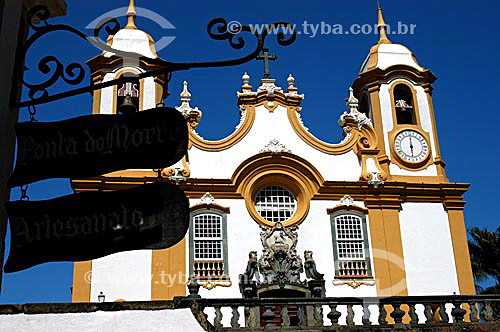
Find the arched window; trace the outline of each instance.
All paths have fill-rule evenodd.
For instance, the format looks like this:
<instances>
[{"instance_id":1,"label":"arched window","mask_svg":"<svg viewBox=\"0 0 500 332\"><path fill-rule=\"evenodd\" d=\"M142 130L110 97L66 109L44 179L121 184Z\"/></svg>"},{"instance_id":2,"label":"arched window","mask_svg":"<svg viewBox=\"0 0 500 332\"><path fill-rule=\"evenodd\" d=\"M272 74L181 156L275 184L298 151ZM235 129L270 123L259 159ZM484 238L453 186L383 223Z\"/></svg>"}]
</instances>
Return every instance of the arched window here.
<instances>
[{"instance_id":1,"label":"arched window","mask_svg":"<svg viewBox=\"0 0 500 332\"><path fill-rule=\"evenodd\" d=\"M119 113L121 105L125 102L125 98L130 95L132 104L133 104L138 112L139 108L140 84L138 79L135 79L130 82L126 82L118 86L117 92L117 96L116 101L117 101L116 108L117 113Z\"/></svg>"},{"instance_id":2,"label":"arched window","mask_svg":"<svg viewBox=\"0 0 500 332\"><path fill-rule=\"evenodd\" d=\"M371 118L371 111L367 93L363 93L360 100L359 107L359 111L364 114L365 114L367 118Z\"/></svg>"},{"instance_id":3,"label":"arched window","mask_svg":"<svg viewBox=\"0 0 500 332\"><path fill-rule=\"evenodd\" d=\"M199 210L191 213L190 236L190 275L195 275L201 280L227 279L228 274L227 259L228 255L227 246L226 213L211 209L209 210Z\"/></svg>"},{"instance_id":4,"label":"arched window","mask_svg":"<svg viewBox=\"0 0 500 332\"><path fill-rule=\"evenodd\" d=\"M397 84L394 89L393 95L396 115L397 120L397 124L403 125L408 124L412 125L417 124L416 118L413 92L407 85L403 84Z\"/></svg>"},{"instance_id":5,"label":"arched window","mask_svg":"<svg viewBox=\"0 0 500 332\"><path fill-rule=\"evenodd\" d=\"M350 210L339 210L331 214L332 233L335 264L335 276L342 278L364 278L371 277L371 269L369 243L366 222L366 216L361 212Z\"/></svg>"}]
</instances>

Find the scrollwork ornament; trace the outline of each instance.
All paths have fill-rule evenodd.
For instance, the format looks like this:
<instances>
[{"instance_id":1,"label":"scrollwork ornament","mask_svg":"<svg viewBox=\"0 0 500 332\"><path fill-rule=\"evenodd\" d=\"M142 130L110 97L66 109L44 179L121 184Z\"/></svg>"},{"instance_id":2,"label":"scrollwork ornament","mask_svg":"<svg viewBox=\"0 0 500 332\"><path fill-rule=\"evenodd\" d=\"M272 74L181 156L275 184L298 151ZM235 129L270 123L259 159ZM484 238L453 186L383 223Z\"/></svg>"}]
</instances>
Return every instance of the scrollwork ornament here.
<instances>
[{"instance_id":1,"label":"scrollwork ornament","mask_svg":"<svg viewBox=\"0 0 500 332\"><path fill-rule=\"evenodd\" d=\"M287 46L296 41L296 31L292 24L285 22L278 22L267 25L260 34L247 25L241 25L237 27L229 27L227 21L222 18L216 18L210 21L207 27L207 31L210 37L215 40L227 40L233 49L242 49L246 43L243 33L248 33L257 39L257 46L246 55L236 59L217 61L177 63L169 62L159 58L152 59L133 52L127 52L114 49L105 42L108 38L101 39L100 35L105 31L108 37L117 33L120 29L120 24L116 18L107 18L100 21L94 29L93 36L89 36L70 26L59 24L52 25L47 22L50 16L49 10L44 5L36 5L27 14L28 24L34 32L26 41L22 48L17 66L20 72L25 61L28 51L35 42L46 35L58 31L65 31L85 40L101 50L108 52L125 59L137 59L146 61L157 66L159 68L137 75L136 79L167 74L171 75L172 72L194 68L200 68L230 66L242 64L252 60L259 54L264 47L264 40L270 32L276 33L278 45ZM92 83L86 86L50 95L48 89L60 81L70 85L77 85L82 83L86 75L83 64L75 62L66 66L53 55L48 55L40 60L37 67L40 73L49 76L44 82L35 84L26 82L23 77L22 83L27 89L30 100L17 103L17 99L12 101L14 106L23 107L46 103L124 83L128 79L124 77L113 80L96 84ZM46 24L37 24L44 21Z\"/></svg>"}]
</instances>

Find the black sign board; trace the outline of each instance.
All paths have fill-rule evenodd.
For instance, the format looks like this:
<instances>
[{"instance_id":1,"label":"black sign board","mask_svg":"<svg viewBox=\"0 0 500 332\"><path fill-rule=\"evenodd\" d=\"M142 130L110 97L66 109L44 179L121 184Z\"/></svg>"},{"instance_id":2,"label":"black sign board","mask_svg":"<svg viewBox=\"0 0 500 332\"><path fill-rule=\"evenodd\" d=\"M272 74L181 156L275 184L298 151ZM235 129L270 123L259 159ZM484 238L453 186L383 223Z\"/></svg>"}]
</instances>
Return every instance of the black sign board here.
<instances>
[{"instance_id":1,"label":"black sign board","mask_svg":"<svg viewBox=\"0 0 500 332\"><path fill-rule=\"evenodd\" d=\"M86 192L43 201L20 201L10 202L6 205L11 227L11 248L4 272L14 272L23 270L41 263L57 261L82 261L94 259L122 251L142 249L164 249L172 246L184 238L189 226L189 203L184 193L175 185L163 182L158 182L129 189L110 192Z\"/></svg>"},{"instance_id":2,"label":"black sign board","mask_svg":"<svg viewBox=\"0 0 500 332\"><path fill-rule=\"evenodd\" d=\"M177 162L186 154L188 143L188 132L185 117L173 108L162 107L129 114L111 115L89 115L62 121L45 123L37 122L24 122L15 125L18 146L16 166L8 184L13 187L49 178L69 177L67 178L97 176L114 171L133 168L138 169L157 169L169 166Z\"/></svg>"}]
</instances>

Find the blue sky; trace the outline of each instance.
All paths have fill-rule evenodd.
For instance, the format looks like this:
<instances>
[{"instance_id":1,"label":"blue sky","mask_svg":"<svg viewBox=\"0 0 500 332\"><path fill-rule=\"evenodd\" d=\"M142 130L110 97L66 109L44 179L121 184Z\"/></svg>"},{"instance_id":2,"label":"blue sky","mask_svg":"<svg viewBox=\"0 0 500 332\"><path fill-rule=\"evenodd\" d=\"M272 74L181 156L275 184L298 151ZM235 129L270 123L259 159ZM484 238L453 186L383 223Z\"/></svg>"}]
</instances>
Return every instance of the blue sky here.
<instances>
[{"instance_id":1,"label":"blue sky","mask_svg":"<svg viewBox=\"0 0 500 332\"><path fill-rule=\"evenodd\" d=\"M500 4L492 0L465 1L437 0L408 1L382 0L385 22L394 26L399 22L416 25L415 34L389 35L392 42L404 44L412 50L422 66L433 71L439 79L434 84L434 105L442 154L447 166L447 176L451 181L473 183L465 198L468 202L465 211L467 227L476 226L496 229L499 225L497 203L500 178L497 174L500 162L496 125L500 122L498 107L500 69L498 59L500 50L498 40ZM376 24L376 0L342 1L316 1L258 2L240 1L224 2L152 0L136 0L136 6L154 10L174 25L175 29L164 30L148 19L138 17L137 25L158 40L163 36L172 36L176 39L158 54L163 58L175 62L221 60L240 56L246 52L232 50L226 41L216 41L209 38L205 26L215 16L250 24L287 20L301 28L303 24L342 24L345 30L354 24ZM279 59L271 64L271 74L283 88L288 74L293 73L300 93L305 93L302 116L306 126L320 139L337 143L341 138L341 130L337 123L338 117L345 110L344 98L370 48L379 38L374 34L301 34L292 46L280 47L270 35L266 44ZM247 71L255 88L263 72L262 61L253 61L240 66L228 68L200 69L174 73L169 89L172 94L166 101L167 106L177 106L183 80L188 80L192 98L192 106L197 106L204 112L199 131L206 139L218 139L230 134L239 120L236 92L241 86L242 72ZM0 303L55 302L71 302L72 263L48 263L20 272L4 275ZM98 54L98 50L78 38L66 33L57 33L38 42L29 56L27 66L34 69L41 55L54 54L67 63L71 61L82 62ZM68 1L68 16L51 20L83 29L96 18L110 10L129 5L127 0L102 1ZM39 106L37 117L40 121L55 121L91 113L91 96L85 95ZM53 179L30 185L29 194L32 200L51 198L71 193L68 179ZM12 190L12 200L19 198L19 189ZM21 122L28 118L26 110L21 110ZM27 77L33 80L42 79L35 75ZM56 86L57 92L68 87Z\"/></svg>"}]
</instances>

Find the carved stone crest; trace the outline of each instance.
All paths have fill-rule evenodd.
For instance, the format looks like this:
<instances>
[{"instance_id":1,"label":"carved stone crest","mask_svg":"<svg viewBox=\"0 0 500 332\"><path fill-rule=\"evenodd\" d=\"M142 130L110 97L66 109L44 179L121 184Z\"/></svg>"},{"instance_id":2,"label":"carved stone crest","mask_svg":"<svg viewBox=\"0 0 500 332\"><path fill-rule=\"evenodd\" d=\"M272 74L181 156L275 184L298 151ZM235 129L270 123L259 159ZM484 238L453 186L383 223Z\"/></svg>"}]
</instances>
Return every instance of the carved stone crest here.
<instances>
[{"instance_id":1,"label":"carved stone crest","mask_svg":"<svg viewBox=\"0 0 500 332\"><path fill-rule=\"evenodd\" d=\"M259 271L263 278L262 283L271 284L269 283L288 284L301 284L300 275L303 271L303 265L302 260L297 254L296 248L298 235L297 234L297 228L293 227L289 228L285 228L279 221L273 228L262 228L261 237L261 241L264 248L263 253L258 262Z\"/></svg>"}]
</instances>

